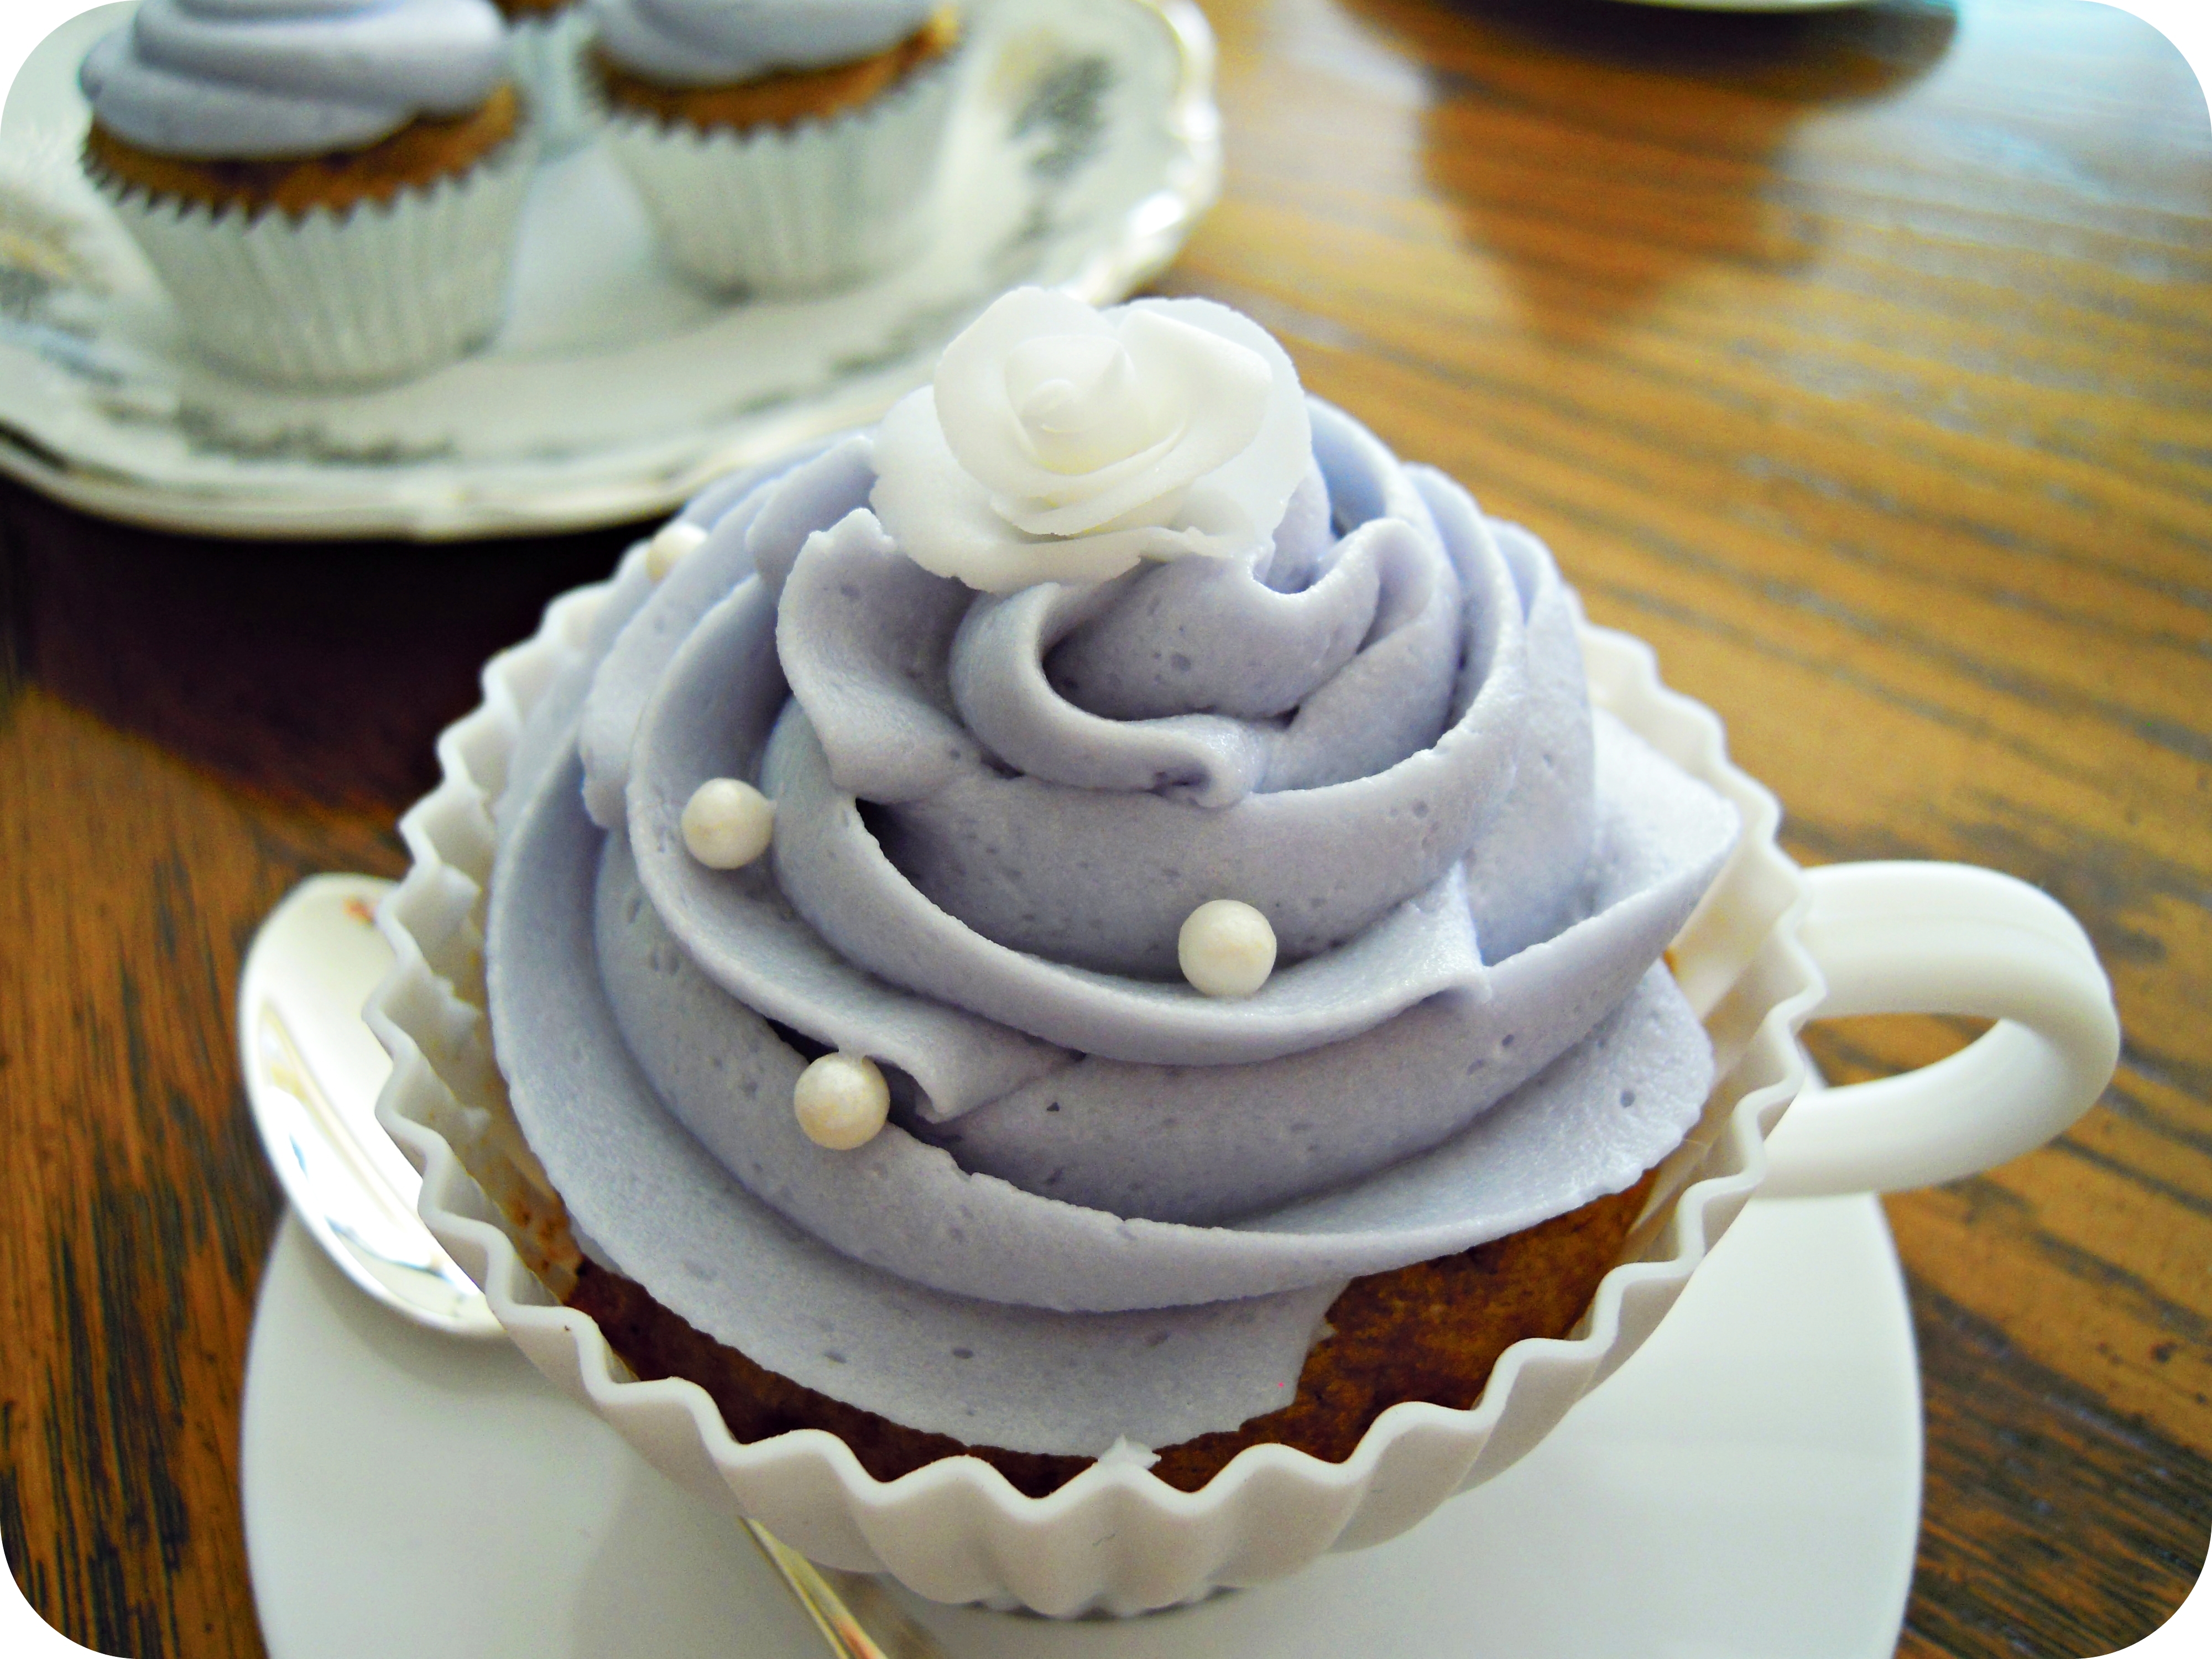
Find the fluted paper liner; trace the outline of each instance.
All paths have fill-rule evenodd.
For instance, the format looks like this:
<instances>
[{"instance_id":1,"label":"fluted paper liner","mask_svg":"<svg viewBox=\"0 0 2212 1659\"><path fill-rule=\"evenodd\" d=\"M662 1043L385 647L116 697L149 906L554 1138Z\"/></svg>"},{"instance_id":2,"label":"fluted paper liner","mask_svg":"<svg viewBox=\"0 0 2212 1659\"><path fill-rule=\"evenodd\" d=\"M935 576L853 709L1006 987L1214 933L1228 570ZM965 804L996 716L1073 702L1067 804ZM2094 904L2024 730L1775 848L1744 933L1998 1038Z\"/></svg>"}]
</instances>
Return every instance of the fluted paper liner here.
<instances>
[{"instance_id":1,"label":"fluted paper liner","mask_svg":"<svg viewBox=\"0 0 2212 1659\"><path fill-rule=\"evenodd\" d=\"M1133 1613L1282 1577L1325 1553L1381 1543L1417 1522L1446 1498L1503 1473L1642 1345L1765 1174L1764 1136L1806 1080L1793 1034L1823 994L1819 973L1796 940L1806 887L1773 839L1780 815L1771 794L1728 762L1719 719L1660 683L1650 648L1628 635L1583 627L1592 699L1738 805L1746 828L1735 854L1669 952L1675 972L1715 1042L1717 1085L1698 1125L1662 1168L1653 1200L1574 1334L1508 1347L1473 1409L1404 1403L1384 1412L1346 1462L1334 1465L1276 1444L1247 1449L1200 1492L1188 1494L1128 1464L1094 1467L1042 1499L1023 1496L980 1458L948 1458L885 1484L869 1475L841 1439L809 1429L744 1445L734 1441L703 1389L678 1379L637 1382L590 1318L553 1300L578 1257L560 1207L527 1151L504 1097L483 1011L483 901L495 846L490 815L527 709L584 646L606 587L576 589L552 605L537 636L487 665L484 704L440 738L444 782L401 821L414 866L379 917L399 960L369 1003L368 1018L395 1059L379 1118L424 1174L421 1212L541 1371L611 1424L658 1468L728 1513L755 1517L812 1559L845 1569L890 1572L924 1597L1070 1613Z\"/></svg>"},{"instance_id":2,"label":"fluted paper liner","mask_svg":"<svg viewBox=\"0 0 2212 1659\"><path fill-rule=\"evenodd\" d=\"M963 52L957 47L860 108L827 119L744 129L698 127L610 110L604 137L613 156L637 187L670 261L690 278L714 292L799 296L851 284L912 254L926 239L933 220L939 158Z\"/></svg>"},{"instance_id":3,"label":"fluted paper liner","mask_svg":"<svg viewBox=\"0 0 2212 1659\"><path fill-rule=\"evenodd\" d=\"M298 218L274 210L253 213L155 197L108 176L94 179L167 289L187 333L208 356L267 382L309 389L367 386L412 377L464 356L496 331L505 311L508 273L535 149L530 133L519 134L466 173L398 193L387 203L363 202L342 213L319 208Z\"/></svg>"}]
</instances>

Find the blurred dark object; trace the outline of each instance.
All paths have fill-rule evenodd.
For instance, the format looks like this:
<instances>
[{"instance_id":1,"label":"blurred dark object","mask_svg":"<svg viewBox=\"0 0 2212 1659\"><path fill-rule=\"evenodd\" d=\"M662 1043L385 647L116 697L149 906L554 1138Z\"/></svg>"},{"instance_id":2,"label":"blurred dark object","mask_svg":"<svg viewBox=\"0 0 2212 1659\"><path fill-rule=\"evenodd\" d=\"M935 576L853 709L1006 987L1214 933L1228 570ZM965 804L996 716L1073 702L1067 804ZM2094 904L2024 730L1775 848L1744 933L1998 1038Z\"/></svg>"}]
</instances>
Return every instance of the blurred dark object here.
<instances>
[{"instance_id":1,"label":"blurred dark object","mask_svg":"<svg viewBox=\"0 0 2212 1659\"><path fill-rule=\"evenodd\" d=\"M246 787L346 810L396 814L436 782L435 734L478 702L477 674L487 657L533 632L544 603L567 588L605 576L640 529L628 526L560 538L450 544L246 542L180 535L112 523L49 501L11 481L0 481L0 594L6 601L15 674L58 698Z\"/></svg>"}]
</instances>

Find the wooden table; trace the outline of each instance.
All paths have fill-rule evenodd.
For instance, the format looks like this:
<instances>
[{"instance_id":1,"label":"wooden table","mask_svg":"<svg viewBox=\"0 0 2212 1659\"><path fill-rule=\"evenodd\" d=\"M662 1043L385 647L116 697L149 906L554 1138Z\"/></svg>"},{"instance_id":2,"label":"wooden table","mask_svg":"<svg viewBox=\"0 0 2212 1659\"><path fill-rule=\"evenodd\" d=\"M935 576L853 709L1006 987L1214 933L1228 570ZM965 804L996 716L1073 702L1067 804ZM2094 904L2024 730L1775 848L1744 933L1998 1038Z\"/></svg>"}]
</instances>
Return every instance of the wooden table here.
<instances>
[{"instance_id":1,"label":"wooden table","mask_svg":"<svg viewBox=\"0 0 2212 1659\"><path fill-rule=\"evenodd\" d=\"M1786 844L1804 860L1920 856L1996 865L2045 887L2085 921L2112 974L2129 1041L2105 1103L2052 1147L1985 1176L1890 1200L1925 1367L1927 1505L1904 1653L2081 1656L2120 1648L2157 1626L2197 1577L2212 1528L2212 131L2186 68L2143 24L2080 0L1904 3L1789 20L1652 14L1589 0L1218 0L1227 194L1160 288L1238 305L1281 335L1310 386L1547 537L1595 617L1652 640L1669 678L1726 717L1735 757L1787 803ZM16 1578L50 1620L105 1653L199 1656L258 1651L237 1504L237 1431L245 1340L277 1201L244 1111L231 1052L234 979L257 918L310 872L400 869L394 815L432 780L431 736L472 703L478 662L529 629L545 597L604 570L630 532L474 547L256 546L168 537L84 518L8 485L0 509L0 1082L10 1176L0 1204L0 1525ZM1945 1022L1887 1019L1826 1030L1816 1053L1839 1078L1918 1063L1961 1040Z\"/></svg>"}]
</instances>

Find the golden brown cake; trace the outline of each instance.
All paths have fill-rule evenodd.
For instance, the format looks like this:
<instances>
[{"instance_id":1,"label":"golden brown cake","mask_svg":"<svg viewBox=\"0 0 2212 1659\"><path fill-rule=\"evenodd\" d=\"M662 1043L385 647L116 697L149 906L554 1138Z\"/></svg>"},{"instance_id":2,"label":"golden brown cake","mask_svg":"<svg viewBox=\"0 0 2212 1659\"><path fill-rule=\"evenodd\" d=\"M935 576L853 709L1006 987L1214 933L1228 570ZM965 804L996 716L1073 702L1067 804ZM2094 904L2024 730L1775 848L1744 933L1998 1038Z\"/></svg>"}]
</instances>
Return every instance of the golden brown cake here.
<instances>
[{"instance_id":1,"label":"golden brown cake","mask_svg":"<svg viewBox=\"0 0 2212 1659\"><path fill-rule=\"evenodd\" d=\"M1161 1448L1152 1474L1181 1491L1197 1492L1246 1447L1277 1443L1330 1462L1344 1461L1383 1410L1413 1401L1465 1410L1478 1400L1500 1353L1519 1340L1566 1337L1620 1254L1654 1185L1653 1171L1635 1186L1530 1228L1456 1255L1355 1279L1328 1309L1327 1334L1309 1352L1291 1404L1236 1428ZM699 1384L714 1401L733 1438L745 1444L800 1429L819 1429L842 1438L872 1476L887 1482L942 1458L972 1455L993 1464L1018 1492L1041 1498L1084 1471L1092 1459L1017 1452L911 1429L776 1376L696 1329L632 1281L588 1261L579 1264L567 1303L596 1320L611 1344L641 1380L678 1376Z\"/></svg>"},{"instance_id":2,"label":"golden brown cake","mask_svg":"<svg viewBox=\"0 0 2212 1659\"><path fill-rule=\"evenodd\" d=\"M501 85L478 111L454 118L420 118L383 139L361 149L298 157L212 160L155 154L131 144L94 121L84 143L85 166L95 178L158 200L181 201L217 209L240 208L250 215L272 210L297 217L319 207L341 216L363 202L387 203L404 190L424 189L470 171L514 137L520 120L520 103L511 86Z\"/></svg>"},{"instance_id":3,"label":"golden brown cake","mask_svg":"<svg viewBox=\"0 0 2212 1659\"><path fill-rule=\"evenodd\" d=\"M743 131L763 125L787 125L805 120L825 120L864 106L951 50L960 36L957 15L948 9L935 13L922 27L887 49L850 63L819 69L774 73L729 86L683 87L666 85L622 68L601 49L592 52L592 65L604 98L615 111L703 130L720 127Z\"/></svg>"}]
</instances>

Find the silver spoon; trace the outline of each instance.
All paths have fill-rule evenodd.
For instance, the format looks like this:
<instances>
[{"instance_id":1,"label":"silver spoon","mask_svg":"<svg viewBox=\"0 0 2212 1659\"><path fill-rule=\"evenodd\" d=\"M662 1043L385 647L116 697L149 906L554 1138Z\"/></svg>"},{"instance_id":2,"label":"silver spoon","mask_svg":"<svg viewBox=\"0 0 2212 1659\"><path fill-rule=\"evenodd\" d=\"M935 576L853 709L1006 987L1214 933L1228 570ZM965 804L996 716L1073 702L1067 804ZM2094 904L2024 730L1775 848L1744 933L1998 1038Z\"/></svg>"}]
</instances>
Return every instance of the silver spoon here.
<instances>
[{"instance_id":1,"label":"silver spoon","mask_svg":"<svg viewBox=\"0 0 2212 1659\"><path fill-rule=\"evenodd\" d=\"M481 1292L440 1246L415 1211L421 1178L374 1120L374 1103L392 1066L360 1011L395 958L374 922L374 910L393 884L356 875L324 875L302 883L265 920L248 951L239 994L239 1048L248 1101L269 1158L300 1220L354 1284L389 1309L430 1329L478 1340L504 1334ZM942 1650L871 1576L817 1566L750 1519L747 1532L840 1659L945 1659Z\"/></svg>"}]
</instances>

